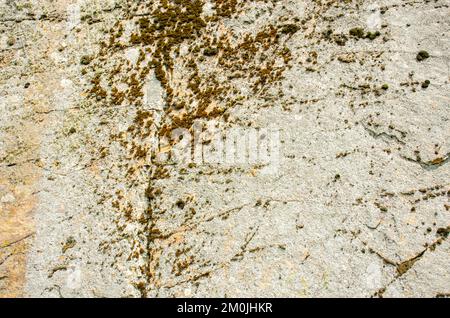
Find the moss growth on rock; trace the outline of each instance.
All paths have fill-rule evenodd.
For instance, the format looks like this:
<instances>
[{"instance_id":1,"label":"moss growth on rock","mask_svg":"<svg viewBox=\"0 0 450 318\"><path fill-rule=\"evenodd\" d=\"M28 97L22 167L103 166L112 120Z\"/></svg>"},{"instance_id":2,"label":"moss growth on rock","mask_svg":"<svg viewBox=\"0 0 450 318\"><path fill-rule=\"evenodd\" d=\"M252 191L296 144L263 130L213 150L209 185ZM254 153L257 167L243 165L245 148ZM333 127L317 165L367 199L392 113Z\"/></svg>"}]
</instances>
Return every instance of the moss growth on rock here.
<instances>
[{"instance_id":1,"label":"moss growth on rock","mask_svg":"<svg viewBox=\"0 0 450 318\"><path fill-rule=\"evenodd\" d=\"M213 56L217 55L218 51L218 49L214 47L209 47L204 49L203 54L206 56Z\"/></svg>"},{"instance_id":2,"label":"moss growth on rock","mask_svg":"<svg viewBox=\"0 0 450 318\"><path fill-rule=\"evenodd\" d=\"M82 56L80 60L80 64L83 65L89 65L91 63L92 59L92 57L88 55L84 55L86 56Z\"/></svg>"},{"instance_id":3,"label":"moss growth on rock","mask_svg":"<svg viewBox=\"0 0 450 318\"><path fill-rule=\"evenodd\" d=\"M286 24L281 27L280 30L282 34L293 34L297 32L300 28L300 27L294 24Z\"/></svg>"},{"instance_id":4,"label":"moss growth on rock","mask_svg":"<svg viewBox=\"0 0 450 318\"><path fill-rule=\"evenodd\" d=\"M425 80L421 85L422 88L425 89L429 87L430 83L430 82L429 80Z\"/></svg>"},{"instance_id":5,"label":"moss growth on rock","mask_svg":"<svg viewBox=\"0 0 450 318\"><path fill-rule=\"evenodd\" d=\"M16 43L16 39L13 37L9 37L7 40L7 44L8 46L12 46Z\"/></svg>"},{"instance_id":6,"label":"moss growth on rock","mask_svg":"<svg viewBox=\"0 0 450 318\"><path fill-rule=\"evenodd\" d=\"M363 28L359 27L355 27L355 28L350 29L349 33L350 35L359 39L368 39L373 40L380 36L381 34L379 31L371 32L370 31L366 33Z\"/></svg>"},{"instance_id":7,"label":"moss growth on rock","mask_svg":"<svg viewBox=\"0 0 450 318\"><path fill-rule=\"evenodd\" d=\"M382 34L378 31L374 32L367 32L367 35L366 33L365 38L369 38L367 39L373 40L377 38L377 37L381 35Z\"/></svg>"},{"instance_id":8,"label":"moss growth on rock","mask_svg":"<svg viewBox=\"0 0 450 318\"><path fill-rule=\"evenodd\" d=\"M416 60L420 62L421 61L428 59L430 56L428 52L423 50L419 51L416 57Z\"/></svg>"}]
</instances>

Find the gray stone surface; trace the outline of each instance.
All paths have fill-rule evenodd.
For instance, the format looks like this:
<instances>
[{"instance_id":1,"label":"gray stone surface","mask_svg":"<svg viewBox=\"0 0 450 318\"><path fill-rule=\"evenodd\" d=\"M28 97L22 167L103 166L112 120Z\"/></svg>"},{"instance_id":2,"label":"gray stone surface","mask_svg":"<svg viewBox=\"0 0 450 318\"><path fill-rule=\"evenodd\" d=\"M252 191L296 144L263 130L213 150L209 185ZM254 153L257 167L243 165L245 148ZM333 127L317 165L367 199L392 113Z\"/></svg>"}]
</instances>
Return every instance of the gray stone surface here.
<instances>
[{"instance_id":1,"label":"gray stone surface","mask_svg":"<svg viewBox=\"0 0 450 318\"><path fill-rule=\"evenodd\" d=\"M190 1L60 0L54 1L0 0L0 219L0 296L40 297L437 297L450 295L450 203L449 4L449 0L423 1L293 1L232 0ZM176 141L158 147L158 143L181 127L193 133L196 126L214 124L220 137L239 128L241 140L250 132L257 133L260 152L269 142L270 162L206 162L215 145L205 132L192 151L204 150L202 162L184 162L173 156L163 161L157 159L176 150Z\"/></svg>"}]
</instances>

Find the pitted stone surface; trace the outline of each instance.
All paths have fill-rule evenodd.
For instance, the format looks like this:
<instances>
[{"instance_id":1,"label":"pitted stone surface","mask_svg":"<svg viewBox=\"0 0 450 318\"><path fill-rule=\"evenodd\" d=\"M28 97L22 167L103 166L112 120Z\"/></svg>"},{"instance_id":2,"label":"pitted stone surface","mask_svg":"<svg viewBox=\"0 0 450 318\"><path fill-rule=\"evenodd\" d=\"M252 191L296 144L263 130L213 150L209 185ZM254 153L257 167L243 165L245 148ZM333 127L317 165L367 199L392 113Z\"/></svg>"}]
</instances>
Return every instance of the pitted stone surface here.
<instances>
[{"instance_id":1,"label":"pitted stone surface","mask_svg":"<svg viewBox=\"0 0 450 318\"><path fill-rule=\"evenodd\" d=\"M60 0L54 1L0 0L0 297L444 297L450 295L450 201L449 4L448 0L425 1L201 0ZM182 129L194 133L197 126L209 124L224 134L235 129L260 132L261 144L277 137L279 159L275 167L253 162L208 162L207 155L217 152L206 133L191 153L203 148L203 162L189 163L171 157L158 161L177 147L174 140L158 147L159 143Z\"/></svg>"}]
</instances>

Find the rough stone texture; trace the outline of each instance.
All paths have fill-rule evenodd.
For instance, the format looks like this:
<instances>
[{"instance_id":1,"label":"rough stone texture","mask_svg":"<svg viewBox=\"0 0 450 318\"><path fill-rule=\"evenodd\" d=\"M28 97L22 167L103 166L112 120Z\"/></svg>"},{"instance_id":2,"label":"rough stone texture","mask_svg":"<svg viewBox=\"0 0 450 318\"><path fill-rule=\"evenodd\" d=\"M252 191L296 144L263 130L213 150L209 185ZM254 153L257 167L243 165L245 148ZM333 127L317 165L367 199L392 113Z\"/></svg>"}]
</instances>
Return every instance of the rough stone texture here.
<instances>
[{"instance_id":1,"label":"rough stone texture","mask_svg":"<svg viewBox=\"0 0 450 318\"><path fill-rule=\"evenodd\" d=\"M225 297L447 297L450 293L450 184L449 61L450 1L226 0L160 1L90 0L0 0L0 297L30 296L35 297ZM198 123L214 122L221 131L270 127L279 133L279 165L274 169L261 164L190 163L173 160L155 161L154 144L179 128L193 129ZM177 145L173 142L157 151L156 156L165 154ZM209 142L206 136L203 141L205 152Z\"/></svg>"}]
</instances>

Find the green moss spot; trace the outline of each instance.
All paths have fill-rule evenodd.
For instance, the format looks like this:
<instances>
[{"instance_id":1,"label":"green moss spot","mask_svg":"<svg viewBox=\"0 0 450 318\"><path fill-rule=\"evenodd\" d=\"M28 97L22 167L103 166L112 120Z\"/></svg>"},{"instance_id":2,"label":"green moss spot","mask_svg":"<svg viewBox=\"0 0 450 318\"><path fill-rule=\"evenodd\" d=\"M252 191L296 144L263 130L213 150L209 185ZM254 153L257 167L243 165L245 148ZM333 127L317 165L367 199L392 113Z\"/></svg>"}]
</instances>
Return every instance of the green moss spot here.
<instances>
[{"instance_id":1,"label":"green moss spot","mask_svg":"<svg viewBox=\"0 0 450 318\"><path fill-rule=\"evenodd\" d=\"M425 89L429 87L430 83L430 82L429 80L425 80L421 85L422 88Z\"/></svg>"},{"instance_id":2,"label":"green moss spot","mask_svg":"<svg viewBox=\"0 0 450 318\"><path fill-rule=\"evenodd\" d=\"M91 63L92 59L93 58L87 55L86 55L82 57L80 61L81 65L89 65Z\"/></svg>"},{"instance_id":3,"label":"green moss spot","mask_svg":"<svg viewBox=\"0 0 450 318\"><path fill-rule=\"evenodd\" d=\"M359 38L363 38L364 36L364 32L363 28L359 27L354 28L350 29L349 34L352 36Z\"/></svg>"},{"instance_id":4,"label":"green moss spot","mask_svg":"<svg viewBox=\"0 0 450 318\"><path fill-rule=\"evenodd\" d=\"M299 29L299 26L298 26L294 24L288 24L281 27L281 33L286 34L292 34L296 33Z\"/></svg>"},{"instance_id":5,"label":"green moss spot","mask_svg":"<svg viewBox=\"0 0 450 318\"><path fill-rule=\"evenodd\" d=\"M208 48L204 49L203 54L206 56L213 56L217 55L218 51L218 49L213 47Z\"/></svg>"},{"instance_id":6,"label":"green moss spot","mask_svg":"<svg viewBox=\"0 0 450 318\"><path fill-rule=\"evenodd\" d=\"M382 34L378 31L374 32L368 32L365 36L365 38L367 38L371 40L373 40L377 38L377 37L381 35Z\"/></svg>"},{"instance_id":7,"label":"green moss spot","mask_svg":"<svg viewBox=\"0 0 450 318\"><path fill-rule=\"evenodd\" d=\"M73 248L76 244L76 240L72 237L69 237L65 243L64 244L62 248L62 252L64 253L69 249Z\"/></svg>"},{"instance_id":8,"label":"green moss spot","mask_svg":"<svg viewBox=\"0 0 450 318\"><path fill-rule=\"evenodd\" d=\"M10 36L7 40L7 44L8 46L12 46L14 45L16 41L15 38L11 37Z\"/></svg>"},{"instance_id":9,"label":"green moss spot","mask_svg":"<svg viewBox=\"0 0 450 318\"><path fill-rule=\"evenodd\" d=\"M416 60L420 62L421 61L425 60L425 59L429 58L430 55L429 54L427 51L422 50L420 51L419 52L416 57Z\"/></svg>"}]
</instances>

